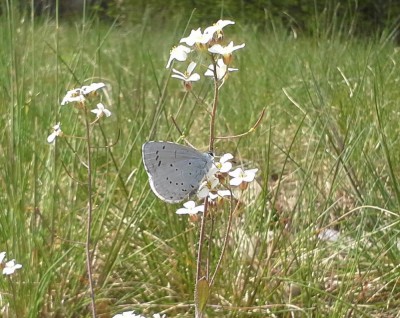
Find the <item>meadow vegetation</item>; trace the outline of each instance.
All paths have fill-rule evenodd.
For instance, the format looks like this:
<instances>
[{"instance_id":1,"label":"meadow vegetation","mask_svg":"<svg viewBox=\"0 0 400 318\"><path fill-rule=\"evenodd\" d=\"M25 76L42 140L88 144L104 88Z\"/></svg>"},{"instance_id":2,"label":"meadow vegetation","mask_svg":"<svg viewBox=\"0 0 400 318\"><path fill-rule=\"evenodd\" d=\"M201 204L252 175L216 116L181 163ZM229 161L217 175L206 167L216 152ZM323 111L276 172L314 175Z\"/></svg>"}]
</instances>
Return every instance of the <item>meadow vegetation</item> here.
<instances>
[{"instance_id":1,"label":"meadow vegetation","mask_svg":"<svg viewBox=\"0 0 400 318\"><path fill-rule=\"evenodd\" d=\"M169 117L174 116L190 142L200 150L207 150L208 113L203 103L184 93L181 83L170 78L170 70L165 68L171 47L192 29L209 25L220 18L219 12L204 26L190 24L190 15L173 17L168 21L143 20L131 25L117 25L90 17L73 20L34 18L8 6L0 22L0 185L0 252L6 251L8 259L16 259L23 267L11 276L0 276L0 310L2 317L90 317L85 251L87 199L84 130L79 113L67 105L61 107L60 103L67 90L94 82L106 82L108 107L113 116L100 121L92 136L93 204L92 243L94 247L93 270L98 317L108 317L130 309L149 317L155 313L164 313L169 317L193 317L193 293L196 265L196 246L199 222L174 213L177 207L160 201L151 192L141 158L141 145L148 140L178 141L180 135ZM264 28L238 23L229 31L234 42L247 44L235 57L234 66L240 70L231 75L221 90L216 129L218 135L230 135L247 131L265 108L265 116L255 131L242 138L217 141L215 154L233 153L237 163L258 168L257 181L234 220L227 251L208 302L207 317L397 317L400 309L400 172L399 105L400 53L391 28L367 38L356 38L338 23L325 26L312 36L301 35L269 19ZM215 221L213 255L216 262L224 233L227 215L223 213ZM212 97L213 82L204 80L193 85L202 101ZM46 142L52 126L61 118L64 135L51 145Z\"/></svg>"}]
</instances>

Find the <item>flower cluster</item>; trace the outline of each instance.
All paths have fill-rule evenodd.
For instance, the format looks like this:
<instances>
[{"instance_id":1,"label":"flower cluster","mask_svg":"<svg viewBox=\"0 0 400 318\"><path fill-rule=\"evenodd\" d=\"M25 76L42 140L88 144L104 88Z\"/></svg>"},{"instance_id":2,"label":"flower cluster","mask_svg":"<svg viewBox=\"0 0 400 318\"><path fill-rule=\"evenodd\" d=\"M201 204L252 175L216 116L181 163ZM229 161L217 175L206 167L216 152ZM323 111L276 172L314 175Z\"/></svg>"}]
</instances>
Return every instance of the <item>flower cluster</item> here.
<instances>
[{"instance_id":1,"label":"flower cluster","mask_svg":"<svg viewBox=\"0 0 400 318\"><path fill-rule=\"evenodd\" d=\"M165 68L170 68L173 61L185 62L189 57L192 52L206 52L211 59L211 63L204 72L204 76L210 77L223 84L226 79L229 72L237 71L239 69L228 67L232 64L233 57L232 53L237 50L244 47L244 43L240 45L234 45L232 41L228 44L224 46L224 38L223 27L234 24L235 22L228 20L220 20L213 25L206 28L202 33L201 28L191 31L190 35L181 39L180 44L171 50L169 59ZM200 75L193 72L198 64L192 60L184 73L172 68L173 73L172 77L183 81L184 86L186 90L192 90L192 83L200 80Z\"/></svg>"},{"instance_id":2,"label":"flower cluster","mask_svg":"<svg viewBox=\"0 0 400 318\"><path fill-rule=\"evenodd\" d=\"M68 91L64 97L61 102L61 106L71 103L75 104L79 107L85 107L85 104L92 98L97 95L97 91L105 87L105 83L92 83L92 84L78 88ZM96 118L93 123L97 122L100 118L104 116L108 117L111 116L111 112L101 103L97 103L97 108L90 111L95 114ZM63 135L61 128L61 123L59 122L53 126L53 131L47 138L47 143L53 143L56 138Z\"/></svg>"},{"instance_id":3,"label":"flower cluster","mask_svg":"<svg viewBox=\"0 0 400 318\"><path fill-rule=\"evenodd\" d=\"M3 260L5 260L5 258L6 252L0 252L0 268L2 268L2 274L5 275L11 275L18 269L22 268L22 265L15 262L15 260L13 259L7 262L3 265Z\"/></svg>"},{"instance_id":4,"label":"flower cluster","mask_svg":"<svg viewBox=\"0 0 400 318\"><path fill-rule=\"evenodd\" d=\"M223 198L232 196L232 187L237 187L241 190L245 190L250 182L254 181L258 168L244 170L239 167L232 171L233 166L231 161L233 158L232 154L228 153L222 156L218 162L214 162L212 167L206 175L197 192L197 197L202 200L206 198L210 204L216 204ZM183 204L183 208L177 209L176 214L187 214L192 215L200 212L204 212L204 205L196 206L195 201L188 201Z\"/></svg>"}]
</instances>

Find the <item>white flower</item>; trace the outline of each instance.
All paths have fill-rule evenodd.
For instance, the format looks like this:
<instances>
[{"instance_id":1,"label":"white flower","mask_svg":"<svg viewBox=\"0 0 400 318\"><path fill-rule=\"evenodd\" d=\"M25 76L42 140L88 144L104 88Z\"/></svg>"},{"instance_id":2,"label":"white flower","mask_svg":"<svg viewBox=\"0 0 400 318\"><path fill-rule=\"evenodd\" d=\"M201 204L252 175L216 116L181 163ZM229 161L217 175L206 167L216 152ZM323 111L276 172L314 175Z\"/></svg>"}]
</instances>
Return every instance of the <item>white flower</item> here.
<instances>
[{"instance_id":1,"label":"white flower","mask_svg":"<svg viewBox=\"0 0 400 318\"><path fill-rule=\"evenodd\" d=\"M229 175L234 178L230 180L230 185L235 186L237 186L244 182L248 183L254 180L255 178L256 173L259 169L254 169L244 170L244 172L241 168L237 168L237 169L231 172L229 172Z\"/></svg>"},{"instance_id":2,"label":"white flower","mask_svg":"<svg viewBox=\"0 0 400 318\"><path fill-rule=\"evenodd\" d=\"M192 73L197 64L195 62L191 62L187 68L186 72L184 73L180 72L175 69L172 69L173 73L176 73L171 76L171 77L179 79L185 82L185 83L190 82L194 82L200 80L200 75L196 73Z\"/></svg>"},{"instance_id":3,"label":"white flower","mask_svg":"<svg viewBox=\"0 0 400 318\"><path fill-rule=\"evenodd\" d=\"M124 312L120 314L114 315L113 318L146 318L143 316L134 314L134 311L126 311L128 312Z\"/></svg>"},{"instance_id":4,"label":"white flower","mask_svg":"<svg viewBox=\"0 0 400 318\"><path fill-rule=\"evenodd\" d=\"M197 195L199 199L203 199L209 196L210 192L215 189L218 185L219 183L219 179L214 175L218 172L218 168L217 168L213 166L207 174L206 176L206 180L202 182L197 193Z\"/></svg>"},{"instance_id":5,"label":"white flower","mask_svg":"<svg viewBox=\"0 0 400 318\"><path fill-rule=\"evenodd\" d=\"M214 164L211 168L207 173L205 178L207 179L205 180L209 180L211 178L216 177L216 173L217 174L219 170L217 166Z\"/></svg>"},{"instance_id":6,"label":"white flower","mask_svg":"<svg viewBox=\"0 0 400 318\"><path fill-rule=\"evenodd\" d=\"M226 64L224 63L222 59L218 59L216 66L217 80L222 80L226 77L228 72L238 71L238 69L234 68L228 68ZM208 68L204 75L208 77L214 77L214 65L212 64L211 63L208 67Z\"/></svg>"},{"instance_id":7,"label":"white flower","mask_svg":"<svg viewBox=\"0 0 400 318\"><path fill-rule=\"evenodd\" d=\"M204 33L209 33L213 34L216 32L221 32L224 27L228 25L235 24L235 22L234 21L226 20L218 20L213 26L207 27L204 31Z\"/></svg>"},{"instance_id":8,"label":"white flower","mask_svg":"<svg viewBox=\"0 0 400 318\"><path fill-rule=\"evenodd\" d=\"M53 127L53 131L47 138L47 142L49 143L53 143L57 136L58 136L63 133L62 132L60 126L60 122L59 122L54 126Z\"/></svg>"},{"instance_id":9,"label":"white flower","mask_svg":"<svg viewBox=\"0 0 400 318\"><path fill-rule=\"evenodd\" d=\"M22 265L20 264L16 264L15 260L14 259L5 263L5 267L3 269L2 273L5 275L10 275L14 273L15 271L16 270L22 268Z\"/></svg>"},{"instance_id":10,"label":"white flower","mask_svg":"<svg viewBox=\"0 0 400 318\"><path fill-rule=\"evenodd\" d=\"M184 208L181 208L176 211L177 214L190 214L190 215L199 213L200 212L204 212L204 205L202 205L196 206L194 201L189 201L183 204Z\"/></svg>"},{"instance_id":11,"label":"white flower","mask_svg":"<svg viewBox=\"0 0 400 318\"><path fill-rule=\"evenodd\" d=\"M61 103L62 106L68 103L75 102L80 102L80 103L85 101L85 98L83 94L82 93L82 89L80 88L76 88L78 89L74 89L67 92Z\"/></svg>"},{"instance_id":12,"label":"white flower","mask_svg":"<svg viewBox=\"0 0 400 318\"><path fill-rule=\"evenodd\" d=\"M106 109L102 103L98 103L97 105L97 109L95 109L91 110L91 112L96 114L97 118L99 118L103 116L104 114L106 117L110 117L111 116L111 112L107 109Z\"/></svg>"},{"instance_id":13,"label":"white flower","mask_svg":"<svg viewBox=\"0 0 400 318\"><path fill-rule=\"evenodd\" d=\"M233 159L233 155L229 153L225 153L220 159L219 162L215 163L216 166L221 173L225 173L231 170L232 166L232 163L228 161L232 159Z\"/></svg>"},{"instance_id":14,"label":"white flower","mask_svg":"<svg viewBox=\"0 0 400 318\"><path fill-rule=\"evenodd\" d=\"M93 83L88 86L83 86L80 88L78 88L68 91L61 103L62 106L68 103L74 102L78 102L81 103L85 101L85 95L87 95L101 88L105 87L105 84L100 82L101 83Z\"/></svg>"},{"instance_id":15,"label":"white flower","mask_svg":"<svg viewBox=\"0 0 400 318\"><path fill-rule=\"evenodd\" d=\"M210 53L219 54L226 56L239 49L244 47L245 45L245 43L244 43L240 45L234 46L232 41L225 47L221 46L220 44L216 44L209 48L208 50Z\"/></svg>"},{"instance_id":16,"label":"white flower","mask_svg":"<svg viewBox=\"0 0 400 318\"><path fill-rule=\"evenodd\" d=\"M210 200L212 201L218 198L222 198L226 196L230 196L231 195L231 191L229 190L219 190L215 192L210 192L208 195Z\"/></svg>"},{"instance_id":17,"label":"white flower","mask_svg":"<svg viewBox=\"0 0 400 318\"><path fill-rule=\"evenodd\" d=\"M99 83L93 83L88 86L82 86L82 88L81 89L83 94L86 95L93 92L99 90L97 89L104 88L105 86L105 84L101 82Z\"/></svg>"},{"instance_id":18,"label":"white flower","mask_svg":"<svg viewBox=\"0 0 400 318\"><path fill-rule=\"evenodd\" d=\"M185 43L189 46L193 46L195 43L204 44L208 43L212 38L215 31L211 33L212 32L207 32L202 33L201 30L201 28L196 29L198 30L192 30L189 36L180 40L180 43Z\"/></svg>"},{"instance_id":19,"label":"white flower","mask_svg":"<svg viewBox=\"0 0 400 318\"><path fill-rule=\"evenodd\" d=\"M0 266L3 261L5 257L6 253L7 252L1 252L0 255Z\"/></svg>"},{"instance_id":20,"label":"white flower","mask_svg":"<svg viewBox=\"0 0 400 318\"><path fill-rule=\"evenodd\" d=\"M244 47L245 45L244 43L240 45L234 46L232 41L227 45L229 46L224 47L219 44L216 44L209 48L208 50L210 53L219 54L221 55L223 60L226 65L230 65L233 59L232 52L239 49Z\"/></svg>"},{"instance_id":21,"label":"white flower","mask_svg":"<svg viewBox=\"0 0 400 318\"><path fill-rule=\"evenodd\" d=\"M170 53L170 57L167 63L166 68L169 68L171 63L175 59L182 62L185 61L186 61L188 53L192 52L191 51L191 49L185 46L181 45L178 46L173 48Z\"/></svg>"},{"instance_id":22,"label":"white flower","mask_svg":"<svg viewBox=\"0 0 400 318\"><path fill-rule=\"evenodd\" d=\"M154 314L153 313L153 318L166 318L166 315L165 314L161 315L158 313Z\"/></svg>"}]
</instances>

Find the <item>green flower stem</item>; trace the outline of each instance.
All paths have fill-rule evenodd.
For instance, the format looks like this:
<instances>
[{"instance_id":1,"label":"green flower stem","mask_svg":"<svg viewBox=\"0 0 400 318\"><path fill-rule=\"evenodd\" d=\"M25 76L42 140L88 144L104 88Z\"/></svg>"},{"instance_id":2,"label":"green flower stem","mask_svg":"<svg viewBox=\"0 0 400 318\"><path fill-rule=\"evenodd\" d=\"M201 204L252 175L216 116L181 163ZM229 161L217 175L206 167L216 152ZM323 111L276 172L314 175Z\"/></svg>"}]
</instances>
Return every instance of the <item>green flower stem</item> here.
<instances>
[{"instance_id":1,"label":"green flower stem","mask_svg":"<svg viewBox=\"0 0 400 318\"><path fill-rule=\"evenodd\" d=\"M214 75L214 98L210 122L210 132L209 147L209 151L213 152L214 147L215 135L215 126L216 112L218 104L219 90L218 80L217 73L217 66L215 61L213 59Z\"/></svg>"},{"instance_id":2,"label":"green flower stem","mask_svg":"<svg viewBox=\"0 0 400 318\"><path fill-rule=\"evenodd\" d=\"M215 60L213 58L214 72L214 97L211 115L210 124L210 128L209 151L213 152L214 147L215 135L215 121L218 102L219 85L218 84L217 69ZM208 200L206 197L204 200L204 211L201 223L197 260L196 285L202 277L201 275L202 253L204 243L205 231L205 226L208 208ZM195 289L195 293L194 297L195 303L195 318L201 318L203 315L203 310L206 304L204 304L203 308L199 308L196 300L197 298L197 289ZM209 278L208 275L208 264L207 267L205 280L206 279L207 283ZM209 259L206 263L209 264Z\"/></svg>"},{"instance_id":3,"label":"green flower stem","mask_svg":"<svg viewBox=\"0 0 400 318\"><path fill-rule=\"evenodd\" d=\"M88 188L88 200L87 229L87 233L85 246L86 256L87 270L91 302L92 317L96 318L96 313L95 298L93 282L92 273L92 256L90 247L91 239L92 210L92 176L91 154L90 131L90 124L88 118L88 112L86 107L84 108L85 114L86 137L87 153L87 168L88 172L87 176L88 180L87 184Z\"/></svg>"}]
</instances>

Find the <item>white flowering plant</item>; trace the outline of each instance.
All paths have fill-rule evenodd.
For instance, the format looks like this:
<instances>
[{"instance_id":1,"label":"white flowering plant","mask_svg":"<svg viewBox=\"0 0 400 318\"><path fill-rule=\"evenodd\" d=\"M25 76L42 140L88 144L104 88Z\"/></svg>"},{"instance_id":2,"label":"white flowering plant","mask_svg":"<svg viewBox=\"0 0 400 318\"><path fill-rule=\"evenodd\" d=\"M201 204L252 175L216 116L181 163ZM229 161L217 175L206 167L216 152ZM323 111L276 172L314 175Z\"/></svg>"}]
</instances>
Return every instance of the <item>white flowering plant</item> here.
<instances>
[{"instance_id":1,"label":"white flowering plant","mask_svg":"<svg viewBox=\"0 0 400 318\"><path fill-rule=\"evenodd\" d=\"M196 317L202 317L210 289L214 282L215 276L220 266L226 247L227 241L231 227L232 217L241 202L242 193L247 189L248 185L255 180L258 170L257 168L243 169L241 165L233 170L234 156L229 153L221 155L219 160L215 159L200 185L196 193L198 204L193 199L185 203L175 212L180 215L186 214L193 220L195 215L199 215L201 219L197 263L195 297L195 305ZM214 144L217 139L231 139L244 136L255 129L263 118L263 111L254 126L247 132L235 136L217 137L215 131L215 125L219 100L218 96L220 90L229 77L230 73L239 71L234 65L234 55L245 47L245 43L235 44L231 41L227 41L224 33L225 27L234 25L235 21L227 20L220 20L211 26L191 30L189 35L180 39L179 44L172 49L165 68L172 68L171 77L182 81L185 91L191 92L203 76L208 81L213 80L214 95L208 107L208 111L210 115L209 132L209 152L214 154ZM221 250L221 255L213 274L211 275L209 269L202 268L204 263L210 264L210 259L204 260L203 253L210 241L205 242L206 222L207 216L211 209L217 209L228 207L230 212L224 241ZM179 126L174 120L177 129L181 133ZM204 63L204 55L209 62Z\"/></svg>"},{"instance_id":2,"label":"white flowering plant","mask_svg":"<svg viewBox=\"0 0 400 318\"><path fill-rule=\"evenodd\" d=\"M56 144L56 140L63 137L67 146L71 149L72 153L78 157L82 167L86 169L87 173L87 181L86 179L88 197L87 198L87 233L85 247L88 281L90 293L92 316L96 317L96 311L94 285L92 277L93 256L93 243L91 243L93 200L93 195L92 184L94 183L93 176L94 163L91 154L94 147L92 143L94 127L99 126L102 131L100 124L104 119L110 117L112 113L103 102L103 97L108 95L104 94L106 89L106 84L102 82L93 82L93 83L69 90L62 99L60 103L63 113L72 108L77 109L77 120L82 122L83 129L78 132L84 131L83 136L70 135L61 130L61 119L52 128L52 132L48 136L46 141L50 144ZM86 152L82 154L67 140L70 138L74 138L85 141L86 145ZM11 274L21 266L13 261L9 261L4 269L5 274ZM69 171L68 176L73 176ZM86 160L82 159L86 156Z\"/></svg>"},{"instance_id":3,"label":"white flowering plant","mask_svg":"<svg viewBox=\"0 0 400 318\"><path fill-rule=\"evenodd\" d=\"M77 88L67 91L60 104L63 106L69 105L71 104L82 110L86 112L88 108L99 95L99 92L107 86L101 82L99 83L94 83ZM112 112L105 108L104 104L100 102L96 104L97 109L92 109L91 112L95 114L97 118L91 123L93 124L99 120L102 116L110 117ZM64 135L61 130L61 123L60 121L55 125L53 126L53 130L51 134L47 137L47 142L51 144L55 141L57 137Z\"/></svg>"},{"instance_id":4,"label":"white flowering plant","mask_svg":"<svg viewBox=\"0 0 400 318\"><path fill-rule=\"evenodd\" d=\"M0 252L0 268L2 272L3 275L9 276L14 274L16 270L18 270L22 268L22 265L17 263L14 259L5 262L6 252Z\"/></svg>"}]
</instances>

